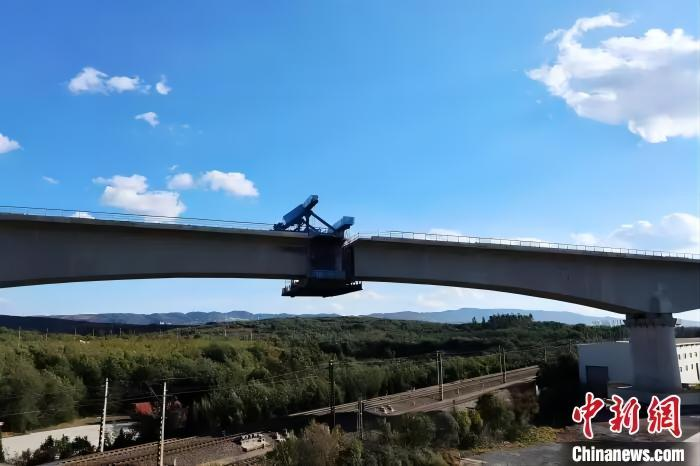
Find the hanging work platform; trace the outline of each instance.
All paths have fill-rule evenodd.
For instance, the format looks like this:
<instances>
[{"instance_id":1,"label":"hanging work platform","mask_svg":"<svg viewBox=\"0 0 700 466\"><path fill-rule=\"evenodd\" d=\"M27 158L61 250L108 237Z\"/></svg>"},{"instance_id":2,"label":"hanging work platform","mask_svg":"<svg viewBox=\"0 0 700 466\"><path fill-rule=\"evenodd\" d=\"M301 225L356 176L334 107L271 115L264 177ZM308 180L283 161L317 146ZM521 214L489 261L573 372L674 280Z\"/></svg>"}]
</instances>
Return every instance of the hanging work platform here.
<instances>
[{"instance_id":1,"label":"hanging work platform","mask_svg":"<svg viewBox=\"0 0 700 466\"><path fill-rule=\"evenodd\" d=\"M273 229L277 231L294 231L306 233L310 236L308 251L308 269L306 278L294 280L282 289L282 295L292 297L303 296L326 297L335 296L361 290L362 284L352 280L349 270L350 258L345 256L343 245L345 241L344 234L354 223L354 218L345 216L332 225L313 212L313 208L318 204L318 196L312 195L303 203L299 205L283 216L283 221L274 225Z\"/></svg>"}]
</instances>

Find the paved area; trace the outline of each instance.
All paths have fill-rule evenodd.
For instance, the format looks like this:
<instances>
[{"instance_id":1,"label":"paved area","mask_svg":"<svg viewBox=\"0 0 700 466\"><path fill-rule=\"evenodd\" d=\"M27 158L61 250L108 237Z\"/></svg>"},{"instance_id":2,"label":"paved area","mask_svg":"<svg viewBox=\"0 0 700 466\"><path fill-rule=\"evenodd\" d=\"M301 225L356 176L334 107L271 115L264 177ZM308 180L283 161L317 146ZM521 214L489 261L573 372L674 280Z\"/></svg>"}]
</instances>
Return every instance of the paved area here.
<instances>
[{"instance_id":1,"label":"paved area","mask_svg":"<svg viewBox=\"0 0 700 466\"><path fill-rule=\"evenodd\" d=\"M581 433L581 426L570 426L560 436L557 443L547 443L524 448L506 448L481 454L469 456L463 459L462 464L471 466L482 465L513 465L513 466L574 464L569 461L570 450L567 442L582 443L585 439ZM652 435L642 431L647 424L643 420L641 424L641 431L636 435L610 433L607 422L593 423L595 443L605 444L628 442L681 442L696 443L700 442L700 416L693 415L691 416L683 416L681 423L684 433L678 441L668 434L660 435ZM700 464L691 461L685 461L689 465Z\"/></svg>"},{"instance_id":2,"label":"paved area","mask_svg":"<svg viewBox=\"0 0 700 466\"><path fill-rule=\"evenodd\" d=\"M11 458L28 449L35 450L51 435L54 439L60 439L64 434L70 438L87 436L89 442L94 445L98 444L100 427L98 423L87 425L35 432L27 434L8 437L3 436L3 440L2 444L5 452L6 458ZM107 425L107 431L113 435L116 436L121 428L127 428L133 423L129 422L121 422Z\"/></svg>"}]
</instances>

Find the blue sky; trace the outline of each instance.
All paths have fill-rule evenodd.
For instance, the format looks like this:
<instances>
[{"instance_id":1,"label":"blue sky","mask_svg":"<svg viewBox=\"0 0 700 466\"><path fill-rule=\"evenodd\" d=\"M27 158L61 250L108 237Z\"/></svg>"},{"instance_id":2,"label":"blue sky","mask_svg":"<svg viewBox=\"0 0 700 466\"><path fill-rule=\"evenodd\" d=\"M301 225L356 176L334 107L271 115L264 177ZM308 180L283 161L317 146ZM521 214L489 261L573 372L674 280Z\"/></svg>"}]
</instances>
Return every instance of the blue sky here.
<instances>
[{"instance_id":1,"label":"blue sky","mask_svg":"<svg viewBox=\"0 0 700 466\"><path fill-rule=\"evenodd\" d=\"M672 9L657 1L522 2L404 1L69 2L6 1L2 6L0 94L0 204L147 213L272 222L312 192L320 196L319 212L328 218L355 215L357 233L393 229L423 232L441 229L475 235L694 251L700 248L698 137L698 4L692 1L675 1ZM223 310L360 313L405 310L436 310L466 306L593 311L562 303L489 292L412 286L368 284L363 294L328 300L283 300L278 282L199 279L67 284L0 290L0 312L17 314Z\"/></svg>"}]
</instances>

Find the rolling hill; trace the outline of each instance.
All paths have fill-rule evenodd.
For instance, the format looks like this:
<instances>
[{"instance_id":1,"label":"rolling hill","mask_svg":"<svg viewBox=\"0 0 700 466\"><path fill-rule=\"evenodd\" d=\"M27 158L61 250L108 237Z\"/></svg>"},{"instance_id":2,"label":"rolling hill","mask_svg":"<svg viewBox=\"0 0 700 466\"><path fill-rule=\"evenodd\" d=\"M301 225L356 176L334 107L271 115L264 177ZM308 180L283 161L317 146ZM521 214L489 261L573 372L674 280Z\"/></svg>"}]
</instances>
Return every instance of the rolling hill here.
<instances>
[{"instance_id":1,"label":"rolling hill","mask_svg":"<svg viewBox=\"0 0 700 466\"><path fill-rule=\"evenodd\" d=\"M124 313L86 314L52 316L54 320L66 319L91 324L125 324L145 326L154 325L200 325L205 323L259 320L275 318L332 317L341 317L337 314L311 314L297 315L281 313L253 313L238 310L227 312L216 312L158 313L146 314ZM408 320L438 323L468 323L475 319L479 321L495 314L532 314L534 321L551 321L569 324L604 325L619 325L624 316L614 317L591 316L572 312L511 309L493 309L461 308L461 309L432 312L415 312L411 311L388 313L377 313L369 314L370 317L395 320ZM698 327L700 322L686 319L679 319L680 325Z\"/></svg>"}]
</instances>

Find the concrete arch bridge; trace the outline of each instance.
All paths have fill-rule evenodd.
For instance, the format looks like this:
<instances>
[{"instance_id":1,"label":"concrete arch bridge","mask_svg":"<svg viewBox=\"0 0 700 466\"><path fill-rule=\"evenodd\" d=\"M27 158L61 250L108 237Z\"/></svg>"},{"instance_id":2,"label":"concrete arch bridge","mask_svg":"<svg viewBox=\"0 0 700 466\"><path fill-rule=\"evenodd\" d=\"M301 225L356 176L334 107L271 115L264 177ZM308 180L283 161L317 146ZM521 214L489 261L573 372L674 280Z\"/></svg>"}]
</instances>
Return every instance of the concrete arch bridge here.
<instances>
[{"instance_id":1,"label":"concrete arch bridge","mask_svg":"<svg viewBox=\"0 0 700 466\"><path fill-rule=\"evenodd\" d=\"M388 234L350 236L345 233L353 221L347 216L332 226L321 219L324 228L311 227L313 213L309 208L272 227L221 222L182 219L106 218L84 218L55 211L40 215L33 211L0 213L0 288L57 283L110 280L185 277L253 278L293 280L282 293L289 296L331 296L360 290L363 282L416 283L493 290L551 299L598 308L626 315L635 367L635 388L667 392L681 388L673 334L675 321L671 314L700 308L700 258L693 255L476 238L421 235L396 232Z\"/></svg>"}]
</instances>

